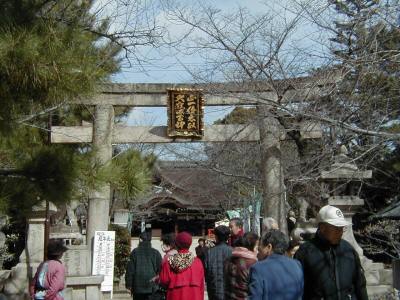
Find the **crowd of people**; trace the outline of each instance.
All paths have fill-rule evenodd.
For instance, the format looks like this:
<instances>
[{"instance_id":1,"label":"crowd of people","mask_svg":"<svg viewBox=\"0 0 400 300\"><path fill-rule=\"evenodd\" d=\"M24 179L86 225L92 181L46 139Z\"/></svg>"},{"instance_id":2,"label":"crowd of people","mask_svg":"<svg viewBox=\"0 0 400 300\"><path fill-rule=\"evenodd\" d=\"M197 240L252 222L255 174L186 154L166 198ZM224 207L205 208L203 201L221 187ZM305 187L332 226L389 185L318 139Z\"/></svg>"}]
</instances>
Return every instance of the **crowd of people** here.
<instances>
[{"instance_id":1,"label":"crowd of people","mask_svg":"<svg viewBox=\"0 0 400 300\"><path fill-rule=\"evenodd\" d=\"M301 299L312 300L320 299L333 300L355 299L360 300L368 299L365 276L357 253L349 242L342 239L343 233L352 224L346 221L341 210L333 206L328 205L321 208L318 214L318 228L314 238L301 244L297 241L291 240L280 230L276 220L266 217L263 222L262 237L252 232L244 233L241 219L231 218L229 226L220 225L214 229L215 243L211 247L204 239L200 239L194 254L189 250L192 244L192 236L187 232L181 232L176 235L171 233L161 236L163 256L151 246L151 235L147 232L141 232L139 245L131 253L125 274L126 286L135 300L204 300L206 288L209 300L229 300L238 299L261 300L297 300ZM65 286L65 269L61 261L63 254L67 249L60 240L51 240L47 248L47 258L38 268L29 288L31 298L37 300L59 300L64 299L62 292Z\"/></svg>"},{"instance_id":2,"label":"crowd of people","mask_svg":"<svg viewBox=\"0 0 400 300\"><path fill-rule=\"evenodd\" d=\"M206 288L209 300L252 299L272 299L276 300L319 299L334 300L347 299L368 300L365 278L358 254L349 243L342 238L343 231L352 224L346 221L341 210L328 204L318 212L318 229L312 240L300 244L288 238L279 228L277 222L271 218L266 218L263 223L263 233L261 237L252 232L244 233L241 220L237 218L231 219L229 227L221 225L214 228L215 246L207 247L205 239L200 239L194 255L189 249L192 243L192 236L187 232L162 235L162 249L165 254L163 259L158 251L151 247L149 233L141 232L139 246L132 251L127 267L126 278L126 287L130 290L134 300L142 299L151 300L203 300Z\"/></svg>"}]
</instances>

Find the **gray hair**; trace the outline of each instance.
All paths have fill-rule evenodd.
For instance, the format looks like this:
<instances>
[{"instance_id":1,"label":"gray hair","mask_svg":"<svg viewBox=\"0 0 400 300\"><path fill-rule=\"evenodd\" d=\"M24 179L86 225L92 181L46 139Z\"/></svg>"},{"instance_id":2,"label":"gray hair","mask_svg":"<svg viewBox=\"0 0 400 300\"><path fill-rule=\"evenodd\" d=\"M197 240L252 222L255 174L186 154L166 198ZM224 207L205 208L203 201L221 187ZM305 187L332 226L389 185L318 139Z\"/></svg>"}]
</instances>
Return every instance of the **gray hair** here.
<instances>
[{"instance_id":1,"label":"gray hair","mask_svg":"<svg viewBox=\"0 0 400 300\"><path fill-rule=\"evenodd\" d=\"M277 222L274 218L270 217L267 217L263 219L263 231L267 231L279 229L278 223Z\"/></svg>"},{"instance_id":2,"label":"gray hair","mask_svg":"<svg viewBox=\"0 0 400 300\"><path fill-rule=\"evenodd\" d=\"M271 244L272 248L272 251L277 254L284 254L287 250L289 246L289 240L287 236L285 234L278 230L270 230L265 233L261 239L261 243L263 247L268 246L266 245Z\"/></svg>"}]
</instances>

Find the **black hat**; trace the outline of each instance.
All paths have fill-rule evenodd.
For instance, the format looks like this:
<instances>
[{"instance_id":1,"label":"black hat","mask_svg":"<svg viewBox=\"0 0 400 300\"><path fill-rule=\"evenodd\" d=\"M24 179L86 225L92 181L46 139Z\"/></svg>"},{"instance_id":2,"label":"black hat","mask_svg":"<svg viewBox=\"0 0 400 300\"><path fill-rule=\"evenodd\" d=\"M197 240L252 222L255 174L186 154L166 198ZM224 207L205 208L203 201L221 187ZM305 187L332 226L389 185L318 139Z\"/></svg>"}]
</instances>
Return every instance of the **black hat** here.
<instances>
[{"instance_id":1,"label":"black hat","mask_svg":"<svg viewBox=\"0 0 400 300\"><path fill-rule=\"evenodd\" d=\"M64 246L62 240L53 240L55 239L48 241L47 252L47 256L52 257L57 257L61 256L64 252L68 250L68 248Z\"/></svg>"}]
</instances>

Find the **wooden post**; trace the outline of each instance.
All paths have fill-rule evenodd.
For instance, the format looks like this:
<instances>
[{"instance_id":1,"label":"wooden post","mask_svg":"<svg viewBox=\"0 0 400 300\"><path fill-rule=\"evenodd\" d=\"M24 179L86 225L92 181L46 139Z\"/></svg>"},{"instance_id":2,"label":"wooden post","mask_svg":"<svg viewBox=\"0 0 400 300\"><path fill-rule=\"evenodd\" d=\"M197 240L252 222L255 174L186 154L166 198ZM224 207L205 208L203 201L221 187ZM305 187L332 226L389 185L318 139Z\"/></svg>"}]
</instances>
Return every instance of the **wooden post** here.
<instances>
[{"instance_id":1,"label":"wooden post","mask_svg":"<svg viewBox=\"0 0 400 300\"><path fill-rule=\"evenodd\" d=\"M43 260L46 260L47 258L47 246L49 241L50 227L50 217L49 206L49 202L50 201L46 200L45 213L45 227L44 246L44 255Z\"/></svg>"}]
</instances>

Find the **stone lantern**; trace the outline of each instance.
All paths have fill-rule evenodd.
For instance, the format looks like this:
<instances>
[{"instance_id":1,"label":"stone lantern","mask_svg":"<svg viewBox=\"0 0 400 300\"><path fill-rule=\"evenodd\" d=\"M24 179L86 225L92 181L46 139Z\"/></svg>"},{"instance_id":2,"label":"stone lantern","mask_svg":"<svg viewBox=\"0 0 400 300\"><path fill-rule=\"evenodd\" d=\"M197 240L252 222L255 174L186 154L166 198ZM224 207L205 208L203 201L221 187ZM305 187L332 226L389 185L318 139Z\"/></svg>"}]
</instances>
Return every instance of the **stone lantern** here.
<instances>
[{"instance_id":1,"label":"stone lantern","mask_svg":"<svg viewBox=\"0 0 400 300\"><path fill-rule=\"evenodd\" d=\"M352 222L352 218L359 208L364 205L364 200L358 197L358 191L360 190L362 181L368 179L372 178L372 170L367 170L363 171L358 169L355 163L347 155L347 150L345 146L341 146L339 155L335 156L335 161L331 166L329 170L321 172L321 179L327 185L330 192L327 199L327 204L337 207L341 209L347 221ZM343 238L349 242L358 253L365 272L368 293L370 297L379 297L391 291L392 279L392 270L384 268L383 263L375 263L364 256L363 251L355 239L352 226L348 226L347 230L343 233Z\"/></svg>"},{"instance_id":2,"label":"stone lantern","mask_svg":"<svg viewBox=\"0 0 400 300\"><path fill-rule=\"evenodd\" d=\"M352 218L359 208L364 205L364 200L358 197L357 195L363 180L372 178L372 170L367 170L363 171L359 170L356 164L347 155L347 150L345 146L341 146L339 155L335 156L335 161L331 166L329 170L320 172L322 181L328 185L328 189L330 193L327 200L327 204L337 207L342 210L346 220L352 223ZM363 256L363 251L356 241L353 232L352 226L349 226L343 235L343 238L352 244L352 245L361 257Z\"/></svg>"},{"instance_id":3,"label":"stone lantern","mask_svg":"<svg viewBox=\"0 0 400 300\"><path fill-rule=\"evenodd\" d=\"M33 207L27 221L28 225L27 230L26 246L20 257L20 262L15 266L11 270L7 277L3 279L2 285L4 285L3 292L2 296L0 293L0 299L4 296L7 299L14 300L27 299L28 291L28 281L32 278L35 273L37 268L44 258L45 231L46 213L46 204L44 201ZM58 209L51 203L49 203L49 209L48 214L50 215L55 213Z\"/></svg>"}]
</instances>

